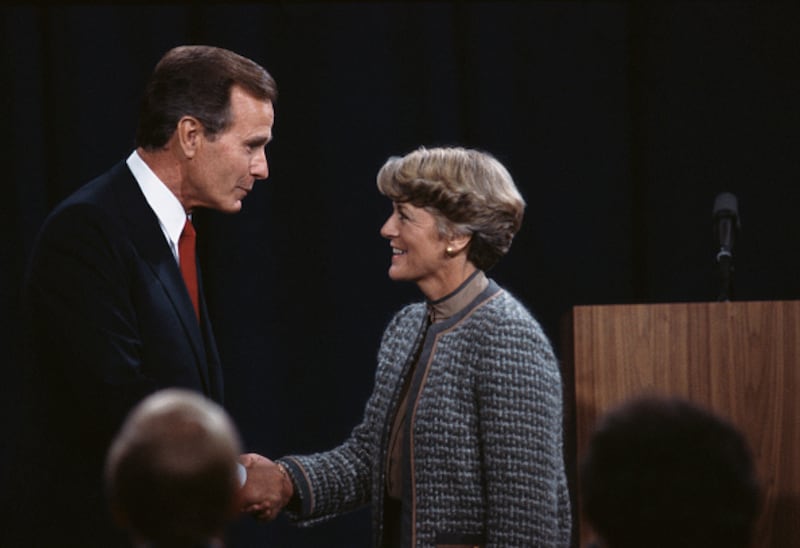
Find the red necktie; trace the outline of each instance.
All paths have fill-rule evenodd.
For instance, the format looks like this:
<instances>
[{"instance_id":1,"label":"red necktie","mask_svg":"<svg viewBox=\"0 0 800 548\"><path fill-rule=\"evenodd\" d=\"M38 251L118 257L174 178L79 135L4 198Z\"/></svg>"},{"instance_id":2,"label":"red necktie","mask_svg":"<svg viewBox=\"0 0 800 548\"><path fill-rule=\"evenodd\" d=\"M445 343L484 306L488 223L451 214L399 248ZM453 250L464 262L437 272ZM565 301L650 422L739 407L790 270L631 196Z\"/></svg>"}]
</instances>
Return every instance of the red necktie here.
<instances>
[{"instance_id":1,"label":"red necktie","mask_svg":"<svg viewBox=\"0 0 800 548\"><path fill-rule=\"evenodd\" d=\"M195 310L196 315L199 321L199 296L195 250L195 245L196 233L190 219L187 217L184 228L179 239L179 255L180 269Z\"/></svg>"}]
</instances>

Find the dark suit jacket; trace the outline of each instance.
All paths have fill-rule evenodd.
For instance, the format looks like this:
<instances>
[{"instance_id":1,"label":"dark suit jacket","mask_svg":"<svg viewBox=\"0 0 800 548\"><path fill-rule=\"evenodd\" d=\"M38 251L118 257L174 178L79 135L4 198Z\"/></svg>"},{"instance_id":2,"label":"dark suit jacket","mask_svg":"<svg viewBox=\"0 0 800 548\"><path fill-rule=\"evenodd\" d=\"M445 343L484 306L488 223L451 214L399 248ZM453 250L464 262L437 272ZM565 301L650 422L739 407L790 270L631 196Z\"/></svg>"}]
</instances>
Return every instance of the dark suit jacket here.
<instances>
[{"instance_id":1,"label":"dark suit jacket","mask_svg":"<svg viewBox=\"0 0 800 548\"><path fill-rule=\"evenodd\" d=\"M156 217L124 161L62 202L47 218L36 242L26 282L26 295L35 361L32 378L36 390L38 415L27 432L43 462L26 478L27 485L44 483L47 492L37 493L37 523L53 519L52 527L63 533L74 529L78 537L96 531L106 508L102 487L102 466L110 441L131 408L146 395L163 387L183 387L200 392L221 403L223 394L221 367L201 288L200 294L201 322L197 320L181 274ZM69 514L65 519L41 515L43 499L49 508L54 496L70 506L56 510ZM108 543L100 538L93 545ZM64 538L77 538L69 532Z\"/></svg>"}]
</instances>

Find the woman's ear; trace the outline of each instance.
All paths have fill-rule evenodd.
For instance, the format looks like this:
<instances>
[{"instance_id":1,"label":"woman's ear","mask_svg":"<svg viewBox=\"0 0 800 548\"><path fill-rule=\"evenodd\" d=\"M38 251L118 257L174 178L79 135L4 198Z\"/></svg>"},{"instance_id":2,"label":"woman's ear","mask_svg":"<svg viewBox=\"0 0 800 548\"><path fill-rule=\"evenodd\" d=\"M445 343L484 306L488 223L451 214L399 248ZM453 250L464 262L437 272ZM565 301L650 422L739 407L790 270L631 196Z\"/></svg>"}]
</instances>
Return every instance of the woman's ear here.
<instances>
[{"instance_id":1,"label":"woman's ear","mask_svg":"<svg viewBox=\"0 0 800 548\"><path fill-rule=\"evenodd\" d=\"M446 254L450 257L454 257L463 251L467 249L472 238L471 233L466 235L453 235L447 238Z\"/></svg>"}]
</instances>

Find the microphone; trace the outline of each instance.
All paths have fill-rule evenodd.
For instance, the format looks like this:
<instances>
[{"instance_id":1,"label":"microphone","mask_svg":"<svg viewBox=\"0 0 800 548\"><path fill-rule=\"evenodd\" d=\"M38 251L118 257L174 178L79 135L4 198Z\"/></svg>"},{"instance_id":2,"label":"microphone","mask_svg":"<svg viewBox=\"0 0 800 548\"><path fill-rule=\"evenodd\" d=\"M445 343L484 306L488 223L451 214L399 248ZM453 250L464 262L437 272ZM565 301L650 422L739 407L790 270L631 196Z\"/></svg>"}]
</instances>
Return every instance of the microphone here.
<instances>
[{"instance_id":1,"label":"microphone","mask_svg":"<svg viewBox=\"0 0 800 548\"><path fill-rule=\"evenodd\" d=\"M736 196L727 192L719 193L715 198L712 217L714 226L714 231L719 248L715 259L720 266L721 280L722 284L719 299L721 301L727 301L731 292L731 277L733 253L735 238L740 228L740 221L738 211L738 205Z\"/></svg>"},{"instance_id":2,"label":"microphone","mask_svg":"<svg viewBox=\"0 0 800 548\"><path fill-rule=\"evenodd\" d=\"M732 253L734 244L735 234L740 229L740 222L738 214L738 206L736 196L730 193L725 192L717 195L715 199L713 213L714 228L719 246L719 251L716 257L718 263L725 257L732 258Z\"/></svg>"}]
</instances>

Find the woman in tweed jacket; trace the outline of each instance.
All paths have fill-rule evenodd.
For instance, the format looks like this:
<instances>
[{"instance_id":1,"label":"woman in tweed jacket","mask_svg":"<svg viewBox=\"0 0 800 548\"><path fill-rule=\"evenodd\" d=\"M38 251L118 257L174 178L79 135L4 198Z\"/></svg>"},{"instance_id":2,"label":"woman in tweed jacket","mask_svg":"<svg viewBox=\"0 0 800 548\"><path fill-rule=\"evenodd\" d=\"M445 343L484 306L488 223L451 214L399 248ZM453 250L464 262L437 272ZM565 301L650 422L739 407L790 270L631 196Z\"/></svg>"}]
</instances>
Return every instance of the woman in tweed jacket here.
<instances>
[{"instance_id":1,"label":"woman in tweed jacket","mask_svg":"<svg viewBox=\"0 0 800 548\"><path fill-rule=\"evenodd\" d=\"M313 524L370 503L373 517L373 547L489 546L494 547L566 547L570 543L571 518L562 447L562 389L558 365L549 342L537 322L519 301L483 273L507 252L520 225L525 204L506 169L489 154L460 148L419 149L402 158L390 158L378 173L378 189L393 201L393 212L380 231L392 248L390 279L415 282L427 300L403 308L389 323L380 345L374 389L361 422L342 445L324 453L279 458L276 465L284 474L280 491L292 497L287 509L290 519L302 524ZM255 454L242 457L249 474L244 496L252 503L257 497L249 488L264 487L271 461ZM249 505L248 510L265 519L273 519L283 503L263 502Z\"/></svg>"}]
</instances>

